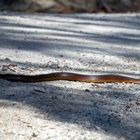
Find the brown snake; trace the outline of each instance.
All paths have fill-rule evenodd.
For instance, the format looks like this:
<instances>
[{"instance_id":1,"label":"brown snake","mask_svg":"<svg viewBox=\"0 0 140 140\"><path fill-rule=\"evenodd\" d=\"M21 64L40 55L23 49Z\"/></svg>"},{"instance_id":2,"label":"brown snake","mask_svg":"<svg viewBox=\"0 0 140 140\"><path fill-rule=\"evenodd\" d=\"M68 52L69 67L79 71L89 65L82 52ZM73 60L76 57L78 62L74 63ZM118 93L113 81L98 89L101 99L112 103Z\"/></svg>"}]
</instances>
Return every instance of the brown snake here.
<instances>
[{"instance_id":1,"label":"brown snake","mask_svg":"<svg viewBox=\"0 0 140 140\"><path fill-rule=\"evenodd\" d=\"M4 79L9 81L22 82L36 82L51 81L60 80L77 81L91 83L109 83L113 82L123 83L123 82L127 83L131 83L140 84L140 79L133 78L125 76L119 75L110 75L112 74L104 75L87 75L74 73L62 72L58 72L54 73L47 74L35 75L26 75L4 74L0 74L0 79Z\"/></svg>"}]
</instances>

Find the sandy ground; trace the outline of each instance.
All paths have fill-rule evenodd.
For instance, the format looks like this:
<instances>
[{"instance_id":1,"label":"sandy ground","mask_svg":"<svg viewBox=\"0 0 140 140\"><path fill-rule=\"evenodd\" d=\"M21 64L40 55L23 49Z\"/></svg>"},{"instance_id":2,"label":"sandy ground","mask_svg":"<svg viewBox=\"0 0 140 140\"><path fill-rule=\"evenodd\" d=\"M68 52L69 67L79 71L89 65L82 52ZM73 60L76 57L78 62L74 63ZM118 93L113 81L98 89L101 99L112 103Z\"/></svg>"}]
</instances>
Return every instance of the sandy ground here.
<instances>
[{"instance_id":1,"label":"sandy ground","mask_svg":"<svg viewBox=\"0 0 140 140\"><path fill-rule=\"evenodd\" d=\"M121 15L107 15L99 14L95 15L89 14L62 15L52 14L32 14L10 13L0 13L0 67L1 73L39 74L59 71L77 72L87 74L103 74L107 73L127 75L134 77L140 78L140 15L131 14ZM0 139L3 140L87 140L140 140L140 85L132 84L118 83L106 84L96 84L65 81L59 81L36 83L23 83L0 80Z\"/></svg>"}]
</instances>

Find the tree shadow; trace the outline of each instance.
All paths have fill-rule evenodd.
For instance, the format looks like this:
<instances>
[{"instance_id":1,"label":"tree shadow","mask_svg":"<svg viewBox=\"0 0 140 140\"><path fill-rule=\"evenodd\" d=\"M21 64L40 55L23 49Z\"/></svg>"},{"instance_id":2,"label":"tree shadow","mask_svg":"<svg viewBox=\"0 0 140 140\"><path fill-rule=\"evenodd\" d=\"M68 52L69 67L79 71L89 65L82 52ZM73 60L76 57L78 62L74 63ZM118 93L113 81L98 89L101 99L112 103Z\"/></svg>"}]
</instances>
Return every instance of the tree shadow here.
<instances>
[{"instance_id":1,"label":"tree shadow","mask_svg":"<svg viewBox=\"0 0 140 140\"><path fill-rule=\"evenodd\" d=\"M105 89L99 90L91 87L90 91L86 90L73 89L65 88L53 85L47 83L31 83L27 84L23 83L16 83L18 82L13 83L5 81L0 81L2 85L1 88L0 100L14 102L22 103L24 105L30 106L34 108L36 113L38 114L37 117L40 117L39 113L43 115L41 119L48 119L48 115L51 120L66 122L72 124L77 124L81 126L86 129L93 131L99 131L101 128L105 132L113 135L119 137L124 137L124 139L130 139L130 140L134 139L138 140L140 136L139 127L134 125L132 122L134 122L140 118L132 115L134 112L125 111L125 107L128 106L129 102L133 102L136 98L135 95L130 92L127 92L123 90L113 90L115 89L110 90L110 87ZM6 102L3 106L7 107L12 105ZM36 88L39 91L35 91ZM126 115L129 114L129 117ZM5 86L7 87L5 90Z\"/></svg>"},{"instance_id":2,"label":"tree shadow","mask_svg":"<svg viewBox=\"0 0 140 140\"><path fill-rule=\"evenodd\" d=\"M139 60L140 58L139 52L140 36L139 32L136 33L136 29L139 28L139 20L134 16L126 16L124 20L121 19L121 17L114 18L109 16L105 17L96 16L92 18L91 16L85 15L79 15L75 16L69 15L63 15L59 17L56 15L52 15L44 16L41 14L43 18L40 17L41 22L38 17L34 16L28 21L33 20L34 22L38 22L38 24L31 24L27 22L19 24L15 19L1 19L0 22L1 37L0 42L4 45L0 47L1 48L5 48L31 51L40 52L45 55L49 55L54 56L58 53L67 50L75 52L90 52L94 54L99 53L111 55L119 57L132 58ZM99 28L113 28L113 32L98 33ZM21 16L21 19L26 21L28 18L28 16ZM73 22L68 20L66 19L73 19ZM101 43L106 43L103 45L99 44ZM88 29L88 25L91 29L91 30ZM95 27L97 30L93 31ZM54 54L54 50L56 50L55 52ZM91 28L93 26L94 28ZM128 31L125 30L128 29Z\"/></svg>"}]
</instances>

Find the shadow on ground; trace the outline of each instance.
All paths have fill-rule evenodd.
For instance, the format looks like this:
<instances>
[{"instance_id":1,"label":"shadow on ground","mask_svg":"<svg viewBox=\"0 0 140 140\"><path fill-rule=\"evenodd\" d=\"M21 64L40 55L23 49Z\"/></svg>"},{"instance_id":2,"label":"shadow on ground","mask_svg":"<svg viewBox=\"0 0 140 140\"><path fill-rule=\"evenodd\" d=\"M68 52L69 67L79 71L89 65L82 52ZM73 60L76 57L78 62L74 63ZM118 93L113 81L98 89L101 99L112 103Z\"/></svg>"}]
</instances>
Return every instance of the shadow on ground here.
<instances>
[{"instance_id":1,"label":"shadow on ground","mask_svg":"<svg viewBox=\"0 0 140 140\"><path fill-rule=\"evenodd\" d=\"M48 119L48 114L52 120L64 122L77 124L83 126L83 128L93 131L97 131L101 129L107 133L119 137L123 137L127 140L129 139L133 140L133 139L137 140L140 136L139 131L140 131L138 126L134 126L132 122L140 119L133 115L133 111L129 110L125 111L125 106L127 110L128 102L133 102L136 97L131 92L127 92L123 90L116 90L108 88L100 90L96 90L96 88L91 89L91 91L65 88L58 87L53 85L49 85L46 83L42 84L32 83L28 84L22 83L13 83L5 81L1 81L1 89L0 100L16 101L22 103L26 105L34 107L38 115L37 117L40 117L40 112L44 116L42 119ZM6 102L3 107L12 106ZM128 113L130 116L129 118L127 117ZM5 86L7 87L5 90ZM46 117L47 114L47 118Z\"/></svg>"},{"instance_id":2,"label":"shadow on ground","mask_svg":"<svg viewBox=\"0 0 140 140\"><path fill-rule=\"evenodd\" d=\"M139 50L140 38L139 26L140 22L138 19L138 16L127 16L122 17L118 15L118 16L114 17L106 16L105 17L85 15L79 15L75 16L69 15L63 15L58 17L58 15L49 15L45 16L43 15L39 17L32 15L30 19L29 16L20 14L22 23L14 18L10 19L4 19L5 14L1 14L0 27L1 32L0 35L0 42L3 46L1 44L0 49L4 47L5 48L18 50L35 51L39 52L45 55L57 56L56 51L58 54L66 50L73 51L92 53L102 53L115 56L122 56L126 58L134 58L140 60ZM100 32L100 28L104 28L102 32ZM100 46L100 43L104 43L104 46ZM14 16L12 13L10 17ZM120 45L117 48L116 45ZM71 56L67 56L68 59ZM33 24L36 22L38 24ZM104 33L104 29L106 30ZM95 27L95 32L94 30ZM112 28L112 33L111 31Z\"/></svg>"}]
</instances>

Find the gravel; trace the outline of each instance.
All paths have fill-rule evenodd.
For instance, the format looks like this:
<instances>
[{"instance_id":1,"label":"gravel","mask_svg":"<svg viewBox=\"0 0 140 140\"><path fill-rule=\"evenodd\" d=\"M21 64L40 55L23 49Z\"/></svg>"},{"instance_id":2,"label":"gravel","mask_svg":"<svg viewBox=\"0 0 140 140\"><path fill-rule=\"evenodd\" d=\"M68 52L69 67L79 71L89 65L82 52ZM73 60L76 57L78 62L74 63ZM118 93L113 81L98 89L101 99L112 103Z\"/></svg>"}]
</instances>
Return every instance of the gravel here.
<instances>
[{"instance_id":1,"label":"gravel","mask_svg":"<svg viewBox=\"0 0 140 140\"><path fill-rule=\"evenodd\" d=\"M2 12L0 16L0 65L1 73L39 74L60 71L74 72L86 74L107 74L105 73L128 75L133 77L140 78L140 14L112 14L108 15L102 14L34 14L12 13ZM23 83L0 80L0 136L1 140L87 140L140 140L140 85L121 83L109 83L100 84L76 82L64 81L56 81L37 83Z\"/></svg>"}]
</instances>

